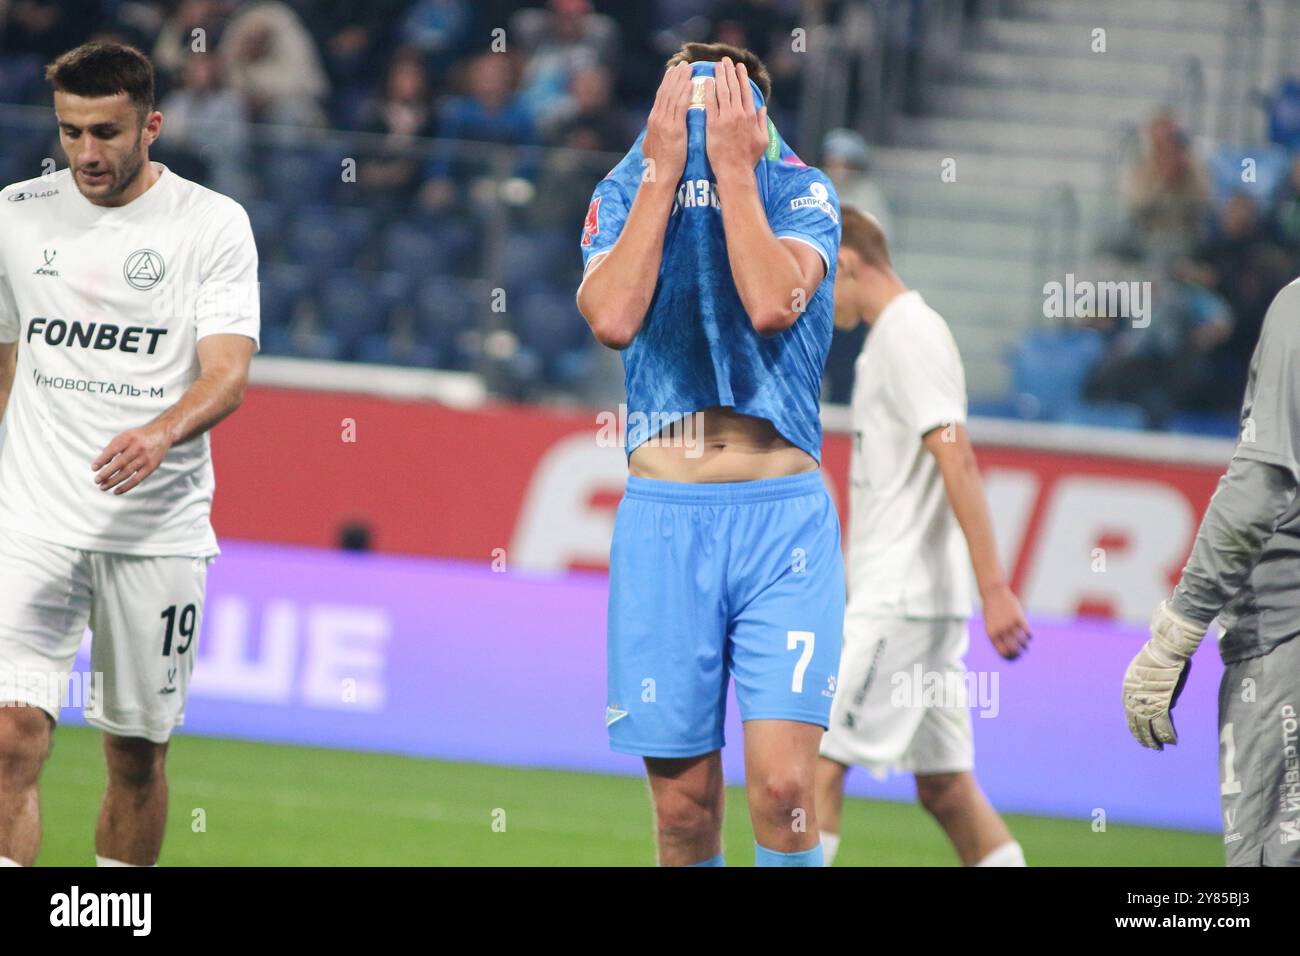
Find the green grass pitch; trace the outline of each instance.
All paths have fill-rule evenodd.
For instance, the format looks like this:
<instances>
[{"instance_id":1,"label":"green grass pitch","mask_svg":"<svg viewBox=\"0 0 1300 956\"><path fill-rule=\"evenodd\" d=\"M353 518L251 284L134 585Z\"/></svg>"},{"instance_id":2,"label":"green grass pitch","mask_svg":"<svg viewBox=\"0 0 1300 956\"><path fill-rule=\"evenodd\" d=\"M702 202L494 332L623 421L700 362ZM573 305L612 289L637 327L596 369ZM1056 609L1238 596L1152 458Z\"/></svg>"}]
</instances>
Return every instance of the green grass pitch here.
<instances>
[{"instance_id":1,"label":"green grass pitch","mask_svg":"<svg viewBox=\"0 0 1300 956\"><path fill-rule=\"evenodd\" d=\"M169 756L170 816L160 865L315 865L319 866L426 865L618 866L654 864L654 851L648 794L644 782L636 778L438 761L386 755L184 736L174 739ZM1222 846L1217 835L1114 825L1098 834L1088 822L1009 814L1007 819L1032 865L1223 865ZM43 843L38 865L92 865L94 860L93 829L105 780L98 732L65 726L56 732L54 751L42 777ZM846 802L839 865L955 865L955 856L936 826L918 806L850 798ZM753 850L743 790L729 787L725 844L729 865L752 865Z\"/></svg>"}]
</instances>

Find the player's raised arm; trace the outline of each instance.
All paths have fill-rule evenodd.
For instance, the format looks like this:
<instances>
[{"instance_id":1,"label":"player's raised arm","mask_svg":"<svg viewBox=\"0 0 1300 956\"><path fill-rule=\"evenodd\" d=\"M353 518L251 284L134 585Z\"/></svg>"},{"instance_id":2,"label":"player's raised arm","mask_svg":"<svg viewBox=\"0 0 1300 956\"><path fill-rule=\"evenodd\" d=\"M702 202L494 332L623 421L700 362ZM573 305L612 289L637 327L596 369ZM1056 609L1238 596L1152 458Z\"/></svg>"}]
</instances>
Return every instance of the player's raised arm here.
<instances>
[{"instance_id":1,"label":"player's raised arm","mask_svg":"<svg viewBox=\"0 0 1300 956\"><path fill-rule=\"evenodd\" d=\"M1150 639L1130 664L1124 678L1123 700L1130 731L1141 745L1157 750L1178 742L1171 716L1192 658L1212 621L1246 583L1283 518L1294 508L1300 474L1300 368L1300 286L1293 284L1277 295L1266 317L1254 358L1239 440L1232 459L1205 512L1188 561L1172 597L1161 603L1153 614Z\"/></svg>"},{"instance_id":2,"label":"player's raised arm","mask_svg":"<svg viewBox=\"0 0 1300 956\"><path fill-rule=\"evenodd\" d=\"M778 239L771 227L758 186L754 170L769 142L766 107L757 111L746 68L724 57L715 68L716 78L706 99L707 153L717 181L730 268L737 291L755 330L762 336L776 335L794 325L826 274L826 265L816 250L799 241Z\"/></svg>"},{"instance_id":3,"label":"player's raised arm","mask_svg":"<svg viewBox=\"0 0 1300 956\"><path fill-rule=\"evenodd\" d=\"M959 423L930 430L923 438L923 444L936 460L943 479L946 495L965 537L980 592L986 632L1000 655L1009 660L1015 659L1026 648L1031 635L1020 604L1010 587L997 552L992 523L975 455L965 426Z\"/></svg>"},{"instance_id":4,"label":"player's raised arm","mask_svg":"<svg viewBox=\"0 0 1300 956\"><path fill-rule=\"evenodd\" d=\"M652 301L659 274L665 231L686 159L687 137L686 115L691 95L691 66L687 63L680 63L666 71L648 119L642 150L645 162L644 173L621 230L612 248L591 258L577 294L577 304L598 341L610 348L625 349L637 335ZM599 201L593 200L591 215L600 216Z\"/></svg>"}]
</instances>

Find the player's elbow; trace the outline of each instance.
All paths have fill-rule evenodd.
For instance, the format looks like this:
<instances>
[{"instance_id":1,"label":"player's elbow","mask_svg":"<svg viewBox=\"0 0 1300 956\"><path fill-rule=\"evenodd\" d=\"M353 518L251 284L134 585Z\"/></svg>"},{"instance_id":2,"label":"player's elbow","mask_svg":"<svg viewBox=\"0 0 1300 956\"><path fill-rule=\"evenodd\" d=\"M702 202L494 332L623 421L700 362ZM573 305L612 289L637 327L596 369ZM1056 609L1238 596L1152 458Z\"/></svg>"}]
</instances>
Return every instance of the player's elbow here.
<instances>
[{"instance_id":1,"label":"player's elbow","mask_svg":"<svg viewBox=\"0 0 1300 956\"><path fill-rule=\"evenodd\" d=\"M595 309L589 301L585 300L581 289L578 295L578 308L588 323L593 335L600 344L608 348L621 351L627 348L635 337L636 325L625 320L618 310L610 308Z\"/></svg>"},{"instance_id":2,"label":"player's elbow","mask_svg":"<svg viewBox=\"0 0 1300 956\"><path fill-rule=\"evenodd\" d=\"M595 337L600 344L613 350L622 351L630 346L635 337L635 331L629 324L613 320L598 323L592 323L592 330Z\"/></svg>"},{"instance_id":3,"label":"player's elbow","mask_svg":"<svg viewBox=\"0 0 1300 956\"><path fill-rule=\"evenodd\" d=\"M777 306L760 309L751 313L751 324L757 334L766 338L777 336L794 325L800 314L797 310Z\"/></svg>"}]
</instances>

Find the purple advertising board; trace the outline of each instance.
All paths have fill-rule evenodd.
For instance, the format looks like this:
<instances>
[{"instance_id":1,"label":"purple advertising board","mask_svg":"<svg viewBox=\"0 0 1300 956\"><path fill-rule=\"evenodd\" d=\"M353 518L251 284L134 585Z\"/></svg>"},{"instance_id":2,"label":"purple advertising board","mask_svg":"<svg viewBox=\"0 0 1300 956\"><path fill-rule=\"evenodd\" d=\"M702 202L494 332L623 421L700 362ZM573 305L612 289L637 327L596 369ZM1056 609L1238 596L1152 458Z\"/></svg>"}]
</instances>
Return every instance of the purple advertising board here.
<instances>
[{"instance_id":1,"label":"purple advertising board","mask_svg":"<svg viewBox=\"0 0 1300 956\"><path fill-rule=\"evenodd\" d=\"M639 759L609 751L604 722L607 576L603 573L529 574L469 562L367 555L226 541L212 571L185 726L179 733L396 753L455 760L631 774L642 773ZM1120 682L1127 663L1146 637L1143 629L1101 620L1037 620L1030 652L1015 664L999 660L975 622L967 661L979 780L999 809L1105 820L1216 831L1218 827L1216 690L1222 669L1213 646L1202 648L1175 715L1181 743L1158 754L1139 747L1127 731L1121 704ZM850 793L889 799L912 799L911 779L897 775L880 782L861 771L850 777ZM744 779L741 728L733 697L729 703L724 767L731 783ZM89 670L84 645L76 669ZM64 719L75 724L80 716L69 708Z\"/></svg>"}]
</instances>

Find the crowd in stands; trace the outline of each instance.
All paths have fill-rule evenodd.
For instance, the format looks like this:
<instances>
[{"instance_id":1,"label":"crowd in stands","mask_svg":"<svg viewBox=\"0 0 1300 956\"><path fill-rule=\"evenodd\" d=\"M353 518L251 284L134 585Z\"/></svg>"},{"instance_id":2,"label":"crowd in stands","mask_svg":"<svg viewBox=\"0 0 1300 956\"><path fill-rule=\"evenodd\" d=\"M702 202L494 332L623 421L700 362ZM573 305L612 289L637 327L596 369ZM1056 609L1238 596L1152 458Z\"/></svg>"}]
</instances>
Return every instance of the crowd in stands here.
<instances>
[{"instance_id":1,"label":"crowd in stands","mask_svg":"<svg viewBox=\"0 0 1300 956\"><path fill-rule=\"evenodd\" d=\"M1119 264L1118 272L1140 276L1151 284L1152 313L1139 325L1123 315L1094 323L1104 332L1103 348L1084 380L1084 395L1092 401L1126 403L1140 407L1146 427L1161 428L1200 417L1226 424L1216 430L1232 433L1246 383L1249 365L1269 304L1278 291L1300 273L1300 120L1300 87L1287 83L1269 103L1271 142L1251 147L1211 146L1198 151L1169 112L1159 112L1146 126L1143 145L1123 184L1126 210L1122 231L1105 249Z\"/></svg>"}]
</instances>

